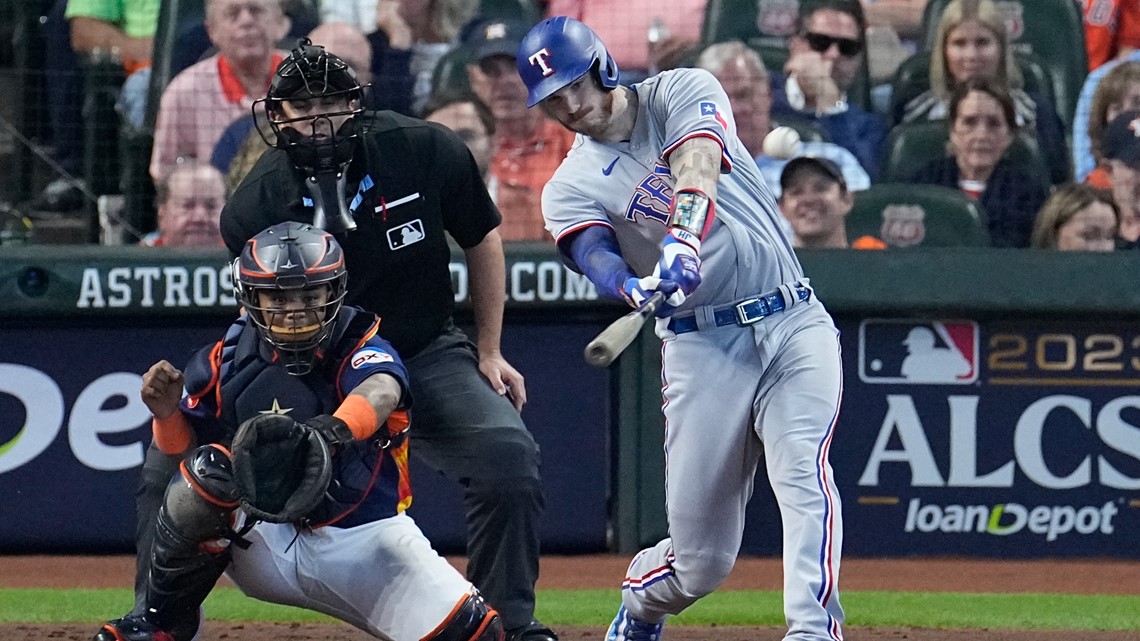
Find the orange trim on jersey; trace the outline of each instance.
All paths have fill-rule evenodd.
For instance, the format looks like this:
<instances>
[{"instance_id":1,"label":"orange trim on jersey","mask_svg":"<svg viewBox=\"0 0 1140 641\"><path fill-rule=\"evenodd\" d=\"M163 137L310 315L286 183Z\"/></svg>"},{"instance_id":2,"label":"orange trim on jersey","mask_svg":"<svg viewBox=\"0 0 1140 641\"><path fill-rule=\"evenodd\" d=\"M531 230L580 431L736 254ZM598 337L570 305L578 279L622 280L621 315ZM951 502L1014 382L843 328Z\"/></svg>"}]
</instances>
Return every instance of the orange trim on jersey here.
<instances>
[{"instance_id":1,"label":"orange trim on jersey","mask_svg":"<svg viewBox=\"0 0 1140 641\"><path fill-rule=\"evenodd\" d=\"M410 439L406 439L398 447L388 450L391 452L399 472L397 513L403 512L411 506L413 498L409 472L408 469L408 459Z\"/></svg>"},{"instance_id":2,"label":"orange trim on jersey","mask_svg":"<svg viewBox=\"0 0 1140 641\"><path fill-rule=\"evenodd\" d=\"M343 359L338 368L336 380L336 387L338 395L338 400L343 401L348 394L341 388L341 383L345 367L351 362L351 355L364 346L377 333L380 321L378 315L372 324L355 346L349 351L350 357Z\"/></svg>"},{"instance_id":3,"label":"orange trim on jersey","mask_svg":"<svg viewBox=\"0 0 1140 641\"><path fill-rule=\"evenodd\" d=\"M164 454L171 455L178 455L184 453L191 445L193 434L192 429L185 415L181 411L177 411L164 419L152 418L152 429L155 443Z\"/></svg>"},{"instance_id":4,"label":"orange trim on jersey","mask_svg":"<svg viewBox=\"0 0 1140 641\"><path fill-rule=\"evenodd\" d=\"M357 440L363 440L374 434L379 426L379 419L375 407L364 396L357 394L349 394L334 412L332 416L344 421Z\"/></svg>"},{"instance_id":5,"label":"orange trim on jersey","mask_svg":"<svg viewBox=\"0 0 1140 641\"><path fill-rule=\"evenodd\" d=\"M730 158L728 155L724 139L719 135L710 130L699 130L687 134L661 152L661 157L667 164L671 154L681 145L691 139L704 137L712 139L716 141L721 150L721 168L731 172L733 166Z\"/></svg>"},{"instance_id":6,"label":"orange trim on jersey","mask_svg":"<svg viewBox=\"0 0 1140 641\"><path fill-rule=\"evenodd\" d=\"M237 507L239 503L238 501L228 502L219 500L211 495L199 484L190 475L186 465L186 461L184 459L180 464L181 473L183 477L199 495L210 503L226 509L231 509ZM229 457L230 453L223 447L217 444L212 444L212 446L224 452Z\"/></svg>"},{"instance_id":7,"label":"orange trim on jersey","mask_svg":"<svg viewBox=\"0 0 1140 641\"><path fill-rule=\"evenodd\" d=\"M385 450L380 450L377 455L377 461L372 474L366 487L361 494L361 498L355 503L337 515L327 521L312 525L312 527L317 528L334 524L344 518L358 508L360 505L370 493L377 479L384 462L383 456Z\"/></svg>"},{"instance_id":8,"label":"orange trim on jersey","mask_svg":"<svg viewBox=\"0 0 1140 641\"><path fill-rule=\"evenodd\" d=\"M188 394L191 401L190 406L194 407L199 399L203 397L213 389L216 403L215 416L220 418L221 414L221 390L219 385L221 358L223 347L223 341L218 341L211 350L209 355L209 359L211 370L211 377L207 384L199 392Z\"/></svg>"}]
</instances>

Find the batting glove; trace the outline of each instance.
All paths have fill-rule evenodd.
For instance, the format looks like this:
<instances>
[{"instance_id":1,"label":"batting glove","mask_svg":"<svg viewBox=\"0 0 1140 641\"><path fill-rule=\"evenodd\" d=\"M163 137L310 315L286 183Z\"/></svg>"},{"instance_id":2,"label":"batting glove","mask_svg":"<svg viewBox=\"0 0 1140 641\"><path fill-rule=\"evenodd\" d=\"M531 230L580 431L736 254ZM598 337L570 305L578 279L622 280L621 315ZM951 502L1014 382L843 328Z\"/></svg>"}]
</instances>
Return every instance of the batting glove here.
<instances>
[{"instance_id":1,"label":"batting glove","mask_svg":"<svg viewBox=\"0 0 1140 641\"><path fill-rule=\"evenodd\" d=\"M666 281L671 281L677 284L686 297L691 294L701 282L700 268L701 262L699 257L700 241L696 236L682 229L672 228L663 240L661 256L652 275Z\"/></svg>"},{"instance_id":2,"label":"batting glove","mask_svg":"<svg viewBox=\"0 0 1140 641\"><path fill-rule=\"evenodd\" d=\"M664 280L655 276L638 278L628 278L623 285L622 294L633 307L639 307L658 290L666 296L656 313L656 317L664 318L672 314L678 307L684 303L686 296L677 283L670 280Z\"/></svg>"}]
</instances>

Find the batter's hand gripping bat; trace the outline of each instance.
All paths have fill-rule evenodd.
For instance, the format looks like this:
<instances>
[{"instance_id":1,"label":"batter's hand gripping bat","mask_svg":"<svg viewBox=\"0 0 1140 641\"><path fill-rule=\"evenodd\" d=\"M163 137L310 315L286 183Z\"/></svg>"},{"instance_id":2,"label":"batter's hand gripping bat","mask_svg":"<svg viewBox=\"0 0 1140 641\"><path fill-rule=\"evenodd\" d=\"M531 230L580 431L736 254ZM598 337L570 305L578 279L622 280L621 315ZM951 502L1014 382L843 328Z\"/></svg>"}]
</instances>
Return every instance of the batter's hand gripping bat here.
<instances>
[{"instance_id":1,"label":"batter's hand gripping bat","mask_svg":"<svg viewBox=\"0 0 1140 641\"><path fill-rule=\"evenodd\" d=\"M663 292L657 291L638 308L626 314L612 323L590 342L586 346L584 356L588 364L598 367L605 367L611 364L639 333L645 321L653 316L664 300L665 296Z\"/></svg>"}]
</instances>

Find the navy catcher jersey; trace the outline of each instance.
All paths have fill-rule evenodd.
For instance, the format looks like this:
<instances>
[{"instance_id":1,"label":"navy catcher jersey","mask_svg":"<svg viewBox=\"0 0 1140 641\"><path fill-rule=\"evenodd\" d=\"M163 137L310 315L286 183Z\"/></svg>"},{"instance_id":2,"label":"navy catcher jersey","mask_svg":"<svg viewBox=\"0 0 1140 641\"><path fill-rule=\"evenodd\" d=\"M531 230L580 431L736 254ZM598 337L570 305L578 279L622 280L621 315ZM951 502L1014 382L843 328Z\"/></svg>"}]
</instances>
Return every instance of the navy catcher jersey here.
<instances>
[{"instance_id":1,"label":"navy catcher jersey","mask_svg":"<svg viewBox=\"0 0 1140 641\"><path fill-rule=\"evenodd\" d=\"M376 335L378 320L374 315L343 306L335 323L329 352L307 376L292 376L273 362L273 356L246 314L239 317L230 327L224 339L197 352L184 370L187 393L179 405L193 428L198 444L219 443L228 447L239 424L262 413L280 413L301 422L322 414L331 414L355 387L372 375L383 373L396 377L403 391L401 402L388 420L407 423L411 401L406 370L398 355L388 342ZM345 527L392 516L405 510L412 501L407 469L408 441L389 449L381 449L377 437L349 444L334 456L334 474L326 498L309 518L314 526L334 524Z\"/></svg>"}]
</instances>

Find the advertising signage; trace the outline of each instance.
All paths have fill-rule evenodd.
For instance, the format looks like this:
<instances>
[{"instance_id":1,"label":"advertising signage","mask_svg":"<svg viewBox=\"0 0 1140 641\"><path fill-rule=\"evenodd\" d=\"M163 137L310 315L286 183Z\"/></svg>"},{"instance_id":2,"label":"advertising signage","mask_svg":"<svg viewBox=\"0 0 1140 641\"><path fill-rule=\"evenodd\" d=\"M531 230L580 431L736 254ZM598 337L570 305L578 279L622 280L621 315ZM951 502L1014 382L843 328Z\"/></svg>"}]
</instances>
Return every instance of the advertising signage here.
<instances>
[{"instance_id":1,"label":"advertising signage","mask_svg":"<svg viewBox=\"0 0 1140 641\"><path fill-rule=\"evenodd\" d=\"M968 319L916 320L866 318L841 322L845 362L844 404L831 458L844 500L848 553L869 555L916 554L954 554L1008 556L1140 556L1140 328L1124 323L1024 321L979 323Z\"/></svg>"}]
</instances>

